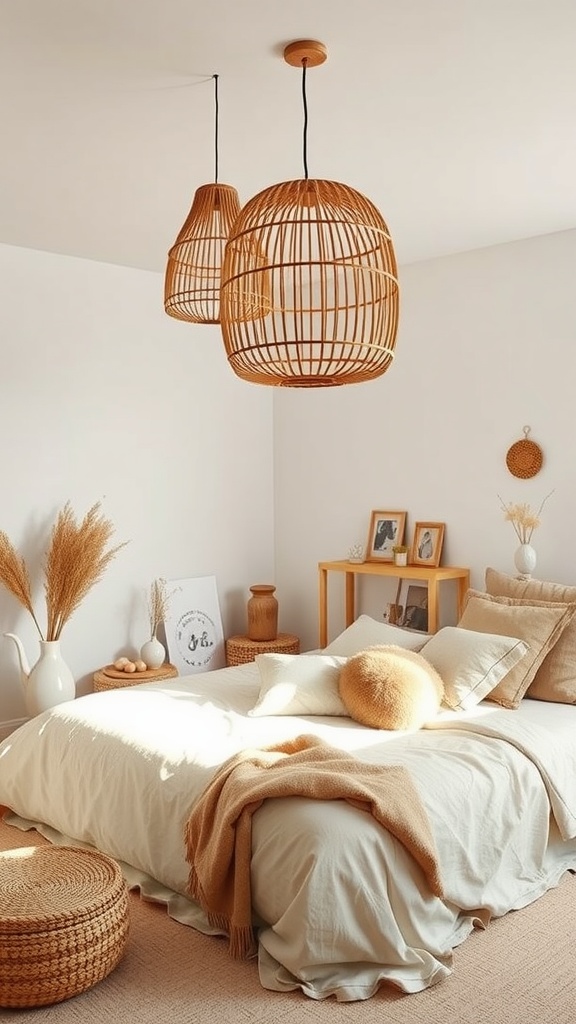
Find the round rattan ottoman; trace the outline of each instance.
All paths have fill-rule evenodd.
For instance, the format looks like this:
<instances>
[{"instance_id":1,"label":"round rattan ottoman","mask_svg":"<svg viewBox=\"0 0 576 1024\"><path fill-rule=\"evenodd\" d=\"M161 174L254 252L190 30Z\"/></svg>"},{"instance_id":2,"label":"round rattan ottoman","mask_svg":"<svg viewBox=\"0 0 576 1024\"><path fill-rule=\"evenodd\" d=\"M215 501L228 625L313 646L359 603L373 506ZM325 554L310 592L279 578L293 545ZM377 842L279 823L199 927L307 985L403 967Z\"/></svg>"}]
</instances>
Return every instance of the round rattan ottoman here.
<instances>
[{"instance_id":1,"label":"round rattan ottoman","mask_svg":"<svg viewBox=\"0 0 576 1024\"><path fill-rule=\"evenodd\" d=\"M96 851L57 846L21 848L0 853L0 1007L26 1007L53 1004L79 994L103 979L116 967L125 950L129 928L128 889L116 861Z\"/></svg>"}]
</instances>

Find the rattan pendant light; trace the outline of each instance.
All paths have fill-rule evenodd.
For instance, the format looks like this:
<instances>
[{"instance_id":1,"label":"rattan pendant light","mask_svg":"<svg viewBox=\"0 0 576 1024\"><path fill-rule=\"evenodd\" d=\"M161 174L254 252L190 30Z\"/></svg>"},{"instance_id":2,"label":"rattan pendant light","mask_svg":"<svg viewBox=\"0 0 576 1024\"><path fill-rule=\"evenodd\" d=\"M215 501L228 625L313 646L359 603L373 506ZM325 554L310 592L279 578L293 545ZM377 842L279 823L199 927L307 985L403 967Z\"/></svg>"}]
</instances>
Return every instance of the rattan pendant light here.
<instances>
[{"instance_id":1,"label":"rattan pendant light","mask_svg":"<svg viewBox=\"0 0 576 1024\"><path fill-rule=\"evenodd\" d=\"M225 250L221 294L221 326L228 360L236 375L252 383L298 387L316 387L358 383L376 378L386 371L393 361L398 323L399 302L396 259L390 235L384 220L372 202L346 184L307 177L307 137L306 69L324 63L327 53L323 43L309 40L293 42L283 51L286 63L301 68L304 111L304 178L268 187L246 203L235 223Z\"/></svg>"},{"instance_id":2,"label":"rattan pendant light","mask_svg":"<svg viewBox=\"0 0 576 1024\"><path fill-rule=\"evenodd\" d=\"M175 318L189 322L214 324L220 322L220 295L221 271L225 245L230 233L231 227L240 210L239 194L232 186L218 183L218 75L213 75L215 107L215 183L200 186L196 191L191 208L174 244L169 251L166 271L164 304L166 313Z\"/></svg>"}]
</instances>

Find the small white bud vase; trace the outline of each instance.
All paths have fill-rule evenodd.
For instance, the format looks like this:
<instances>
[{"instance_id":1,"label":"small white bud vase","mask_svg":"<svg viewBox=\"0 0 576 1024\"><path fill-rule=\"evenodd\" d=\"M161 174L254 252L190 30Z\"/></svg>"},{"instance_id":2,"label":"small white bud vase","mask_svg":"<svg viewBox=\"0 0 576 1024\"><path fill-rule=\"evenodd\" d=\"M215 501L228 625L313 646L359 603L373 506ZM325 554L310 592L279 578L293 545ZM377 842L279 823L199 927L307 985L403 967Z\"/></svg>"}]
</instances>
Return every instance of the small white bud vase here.
<instances>
[{"instance_id":1,"label":"small white bud vase","mask_svg":"<svg viewBox=\"0 0 576 1024\"><path fill-rule=\"evenodd\" d=\"M516 550L514 556L514 564L522 579L530 579L533 571L536 567L537 557L535 549L529 543L522 543Z\"/></svg>"},{"instance_id":2,"label":"small white bud vase","mask_svg":"<svg viewBox=\"0 0 576 1024\"><path fill-rule=\"evenodd\" d=\"M407 552L394 552L394 564L397 566L406 566L408 557Z\"/></svg>"},{"instance_id":3,"label":"small white bud vase","mask_svg":"<svg viewBox=\"0 0 576 1024\"><path fill-rule=\"evenodd\" d=\"M166 658L166 651L164 646L155 635L141 646L140 655L142 660L146 665L148 669L157 669L163 664Z\"/></svg>"}]
</instances>

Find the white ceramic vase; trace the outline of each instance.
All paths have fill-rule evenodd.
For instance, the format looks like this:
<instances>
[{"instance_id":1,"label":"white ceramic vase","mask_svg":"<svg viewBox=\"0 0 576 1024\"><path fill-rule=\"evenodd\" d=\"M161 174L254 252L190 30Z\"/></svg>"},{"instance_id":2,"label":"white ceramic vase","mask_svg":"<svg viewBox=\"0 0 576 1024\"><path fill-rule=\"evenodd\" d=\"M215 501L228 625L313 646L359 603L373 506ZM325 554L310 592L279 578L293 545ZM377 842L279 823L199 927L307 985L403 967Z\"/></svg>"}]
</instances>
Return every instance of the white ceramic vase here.
<instances>
[{"instance_id":1,"label":"white ceramic vase","mask_svg":"<svg viewBox=\"0 0 576 1024\"><path fill-rule=\"evenodd\" d=\"M40 640L40 657L30 670L22 642L15 634L6 633L5 636L13 640L17 648L20 666L21 679L27 711L32 717L61 703L74 699L76 695L75 682L71 671L62 657L59 640L49 641Z\"/></svg>"},{"instance_id":2,"label":"white ceramic vase","mask_svg":"<svg viewBox=\"0 0 576 1024\"><path fill-rule=\"evenodd\" d=\"M157 669L164 663L166 656L166 650L163 644L158 640L156 636L152 636L148 641L143 644L140 653L141 658L149 669Z\"/></svg>"},{"instance_id":3,"label":"white ceramic vase","mask_svg":"<svg viewBox=\"0 0 576 1024\"><path fill-rule=\"evenodd\" d=\"M74 699L76 695L75 684L72 673L62 657L60 647L60 640L55 641L40 641L40 657L30 673L26 689L26 703L30 714L34 715L64 702Z\"/></svg>"},{"instance_id":4,"label":"white ceramic vase","mask_svg":"<svg viewBox=\"0 0 576 1024\"><path fill-rule=\"evenodd\" d=\"M537 558L535 549L529 543L522 543L516 550L514 556L514 564L519 574L524 578L530 578L536 566Z\"/></svg>"}]
</instances>

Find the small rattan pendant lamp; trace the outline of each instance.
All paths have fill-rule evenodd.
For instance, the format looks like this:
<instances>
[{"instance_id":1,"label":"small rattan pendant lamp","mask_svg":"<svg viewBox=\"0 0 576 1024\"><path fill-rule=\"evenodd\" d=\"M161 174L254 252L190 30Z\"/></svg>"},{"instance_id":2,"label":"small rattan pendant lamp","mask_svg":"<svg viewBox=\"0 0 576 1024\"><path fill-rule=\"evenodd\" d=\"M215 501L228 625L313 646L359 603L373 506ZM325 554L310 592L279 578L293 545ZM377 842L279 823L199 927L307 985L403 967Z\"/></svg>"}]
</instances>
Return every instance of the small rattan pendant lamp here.
<instances>
[{"instance_id":1,"label":"small rattan pendant lamp","mask_svg":"<svg viewBox=\"0 0 576 1024\"><path fill-rule=\"evenodd\" d=\"M358 383L376 378L386 371L393 361L398 322L399 303L396 258L388 229L376 207L363 195L346 185L336 182L308 178L306 149L307 141L306 69L324 63L328 52L321 42L308 40L293 42L283 51L286 63L301 68L304 111L304 178L269 187L247 202L236 221L225 250L221 294L221 327L229 363L238 377L254 383L298 387L316 387Z\"/></svg>"},{"instance_id":2,"label":"small rattan pendant lamp","mask_svg":"<svg viewBox=\"0 0 576 1024\"><path fill-rule=\"evenodd\" d=\"M240 211L240 204L237 190L229 185L218 183L218 75L213 75L215 106L215 180L213 184L202 185L196 190L191 208L174 244L169 250L165 278L164 308L167 314L178 319L191 322L212 324L220 322L220 295L221 271L225 246L233 223Z\"/></svg>"}]
</instances>

